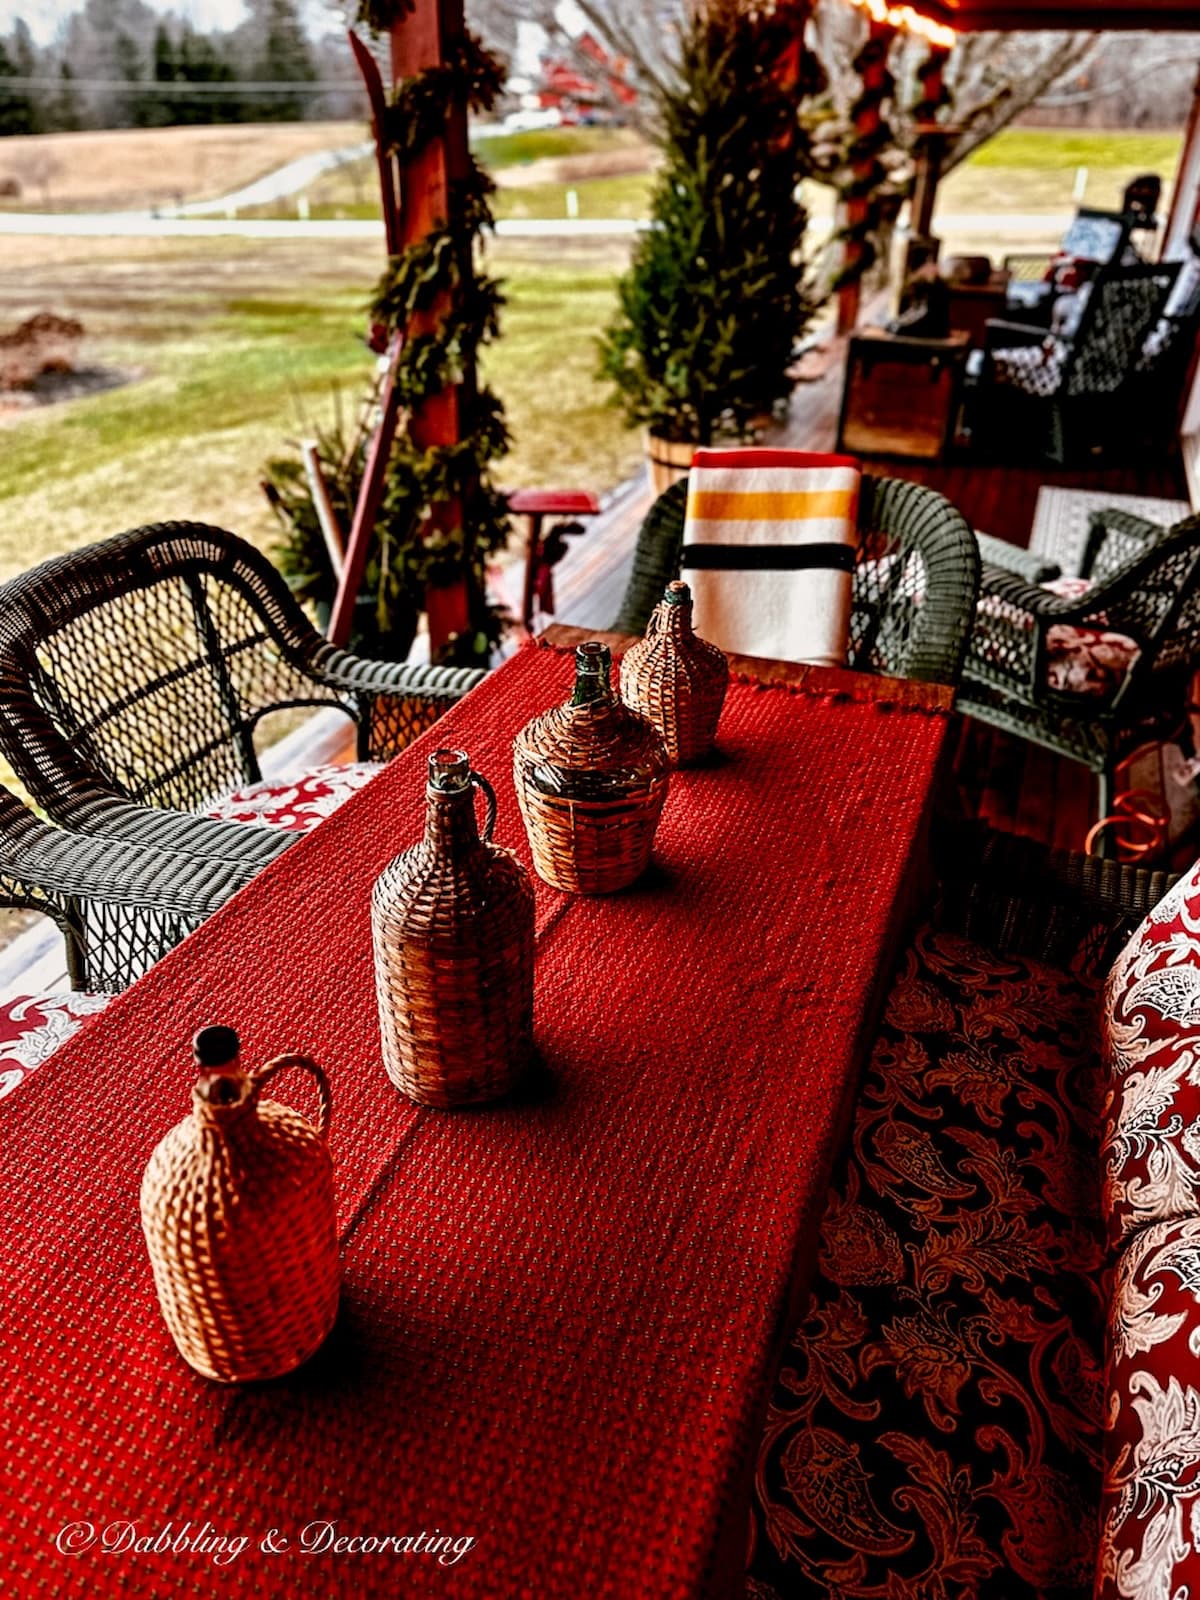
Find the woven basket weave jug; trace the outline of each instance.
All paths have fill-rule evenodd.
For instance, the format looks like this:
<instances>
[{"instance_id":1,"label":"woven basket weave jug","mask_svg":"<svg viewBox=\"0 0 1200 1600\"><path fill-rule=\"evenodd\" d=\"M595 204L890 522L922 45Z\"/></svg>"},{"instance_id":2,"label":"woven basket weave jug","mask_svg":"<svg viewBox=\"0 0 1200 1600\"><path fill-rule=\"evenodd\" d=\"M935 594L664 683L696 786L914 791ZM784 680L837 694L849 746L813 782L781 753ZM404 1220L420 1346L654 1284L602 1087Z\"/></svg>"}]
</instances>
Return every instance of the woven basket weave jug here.
<instances>
[{"instance_id":1,"label":"woven basket weave jug","mask_svg":"<svg viewBox=\"0 0 1200 1600\"><path fill-rule=\"evenodd\" d=\"M621 692L626 704L650 720L662 736L673 766L686 766L705 759L712 748L729 681L729 663L720 649L695 635L692 624L692 598L688 584L676 581L668 585L662 600L652 613L644 639L625 654L621 664Z\"/></svg>"},{"instance_id":2,"label":"woven basket weave jug","mask_svg":"<svg viewBox=\"0 0 1200 1600\"><path fill-rule=\"evenodd\" d=\"M611 687L611 652L604 644L590 640L576 649L576 684L569 702L530 721L517 737L514 747L514 781L538 874L555 888L583 894L611 894L635 882L646 868L669 785L669 761L661 736L649 721L622 703Z\"/></svg>"},{"instance_id":3,"label":"woven basket weave jug","mask_svg":"<svg viewBox=\"0 0 1200 1600\"><path fill-rule=\"evenodd\" d=\"M534 896L529 874L510 852L492 843L496 811L495 793L462 751L439 750L430 758L424 840L392 861L377 881L372 896L372 921L383 1058L388 1075L400 1090L419 1103L446 1108L487 1102L507 1095L528 1068L532 1051L533 1005ZM488 808L482 837L475 822L475 789L484 792Z\"/></svg>"},{"instance_id":4,"label":"woven basket weave jug","mask_svg":"<svg viewBox=\"0 0 1200 1600\"><path fill-rule=\"evenodd\" d=\"M210 1028L196 1036L197 1062L208 1067L193 1090L193 1112L165 1136L151 1156L141 1187L142 1222L162 1312L181 1355L198 1373L226 1383L275 1378L301 1365L321 1345L336 1319L340 1281L331 1158L326 1143L331 1105L325 1073L307 1057L287 1054L250 1073L240 1067L236 1034L225 1028ZM294 1065L315 1077L321 1105L316 1127L292 1108L258 1096L277 1073Z\"/></svg>"}]
</instances>

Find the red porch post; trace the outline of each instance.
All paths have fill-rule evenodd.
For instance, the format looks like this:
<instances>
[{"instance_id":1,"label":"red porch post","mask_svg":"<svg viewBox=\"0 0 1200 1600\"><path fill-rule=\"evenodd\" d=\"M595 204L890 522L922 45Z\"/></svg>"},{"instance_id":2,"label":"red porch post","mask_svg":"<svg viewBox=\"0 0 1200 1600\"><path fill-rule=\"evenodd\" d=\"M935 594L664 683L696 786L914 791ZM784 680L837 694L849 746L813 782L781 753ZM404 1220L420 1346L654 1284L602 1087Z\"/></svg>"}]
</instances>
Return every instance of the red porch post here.
<instances>
[{"instance_id":1,"label":"red porch post","mask_svg":"<svg viewBox=\"0 0 1200 1600\"><path fill-rule=\"evenodd\" d=\"M871 212L870 192L876 177L877 157L873 142L882 124L882 107L890 92L891 82L887 63L890 46L896 31L890 22L871 19L866 43L854 63L861 76L862 90L853 112L855 154L851 194L842 208L842 230L845 234L842 276L846 279L838 291L838 332L847 334L856 326L861 296L861 277L866 268L865 236Z\"/></svg>"},{"instance_id":2,"label":"red porch post","mask_svg":"<svg viewBox=\"0 0 1200 1600\"><path fill-rule=\"evenodd\" d=\"M466 102L457 101L450 106L444 131L396 167L397 215L388 237L389 252L397 255L446 223L452 186L467 176L469 155ZM390 39L393 82L410 77L442 62L464 32L463 0L416 0L412 10L392 24ZM386 461L369 463L329 632L332 642L342 644L347 637L381 494ZM474 387L474 373L465 373L463 384L431 395L407 421L412 441L421 449L453 446L460 438L460 391ZM466 576L449 585L429 588L426 593L431 655L435 658L453 634L467 630L471 616ZM389 453L397 419L389 381L384 402L384 417L371 457ZM444 297L405 329L405 337L416 337L436 327L448 304ZM449 530L461 522L461 506L451 501L433 507L432 526Z\"/></svg>"}]
</instances>

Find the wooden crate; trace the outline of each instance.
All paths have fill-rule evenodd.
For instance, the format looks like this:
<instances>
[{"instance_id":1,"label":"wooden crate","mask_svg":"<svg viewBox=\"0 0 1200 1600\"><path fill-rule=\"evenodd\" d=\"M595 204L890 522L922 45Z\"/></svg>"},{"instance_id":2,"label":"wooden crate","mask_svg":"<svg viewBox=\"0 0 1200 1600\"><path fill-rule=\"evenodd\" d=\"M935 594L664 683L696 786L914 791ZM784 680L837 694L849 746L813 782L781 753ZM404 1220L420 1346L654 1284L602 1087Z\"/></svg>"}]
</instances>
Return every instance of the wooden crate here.
<instances>
[{"instance_id":1,"label":"wooden crate","mask_svg":"<svg viewBox=\"0 0 1200 1600\"><path fill-rule=\"evenodd\" d=\"M952 440L969 340L966 334L956 332L943 341L890 335L883 329L870 328L859 331L850 339L837 447L857 454L940 460Z\"/></svg>"}]
</instances>

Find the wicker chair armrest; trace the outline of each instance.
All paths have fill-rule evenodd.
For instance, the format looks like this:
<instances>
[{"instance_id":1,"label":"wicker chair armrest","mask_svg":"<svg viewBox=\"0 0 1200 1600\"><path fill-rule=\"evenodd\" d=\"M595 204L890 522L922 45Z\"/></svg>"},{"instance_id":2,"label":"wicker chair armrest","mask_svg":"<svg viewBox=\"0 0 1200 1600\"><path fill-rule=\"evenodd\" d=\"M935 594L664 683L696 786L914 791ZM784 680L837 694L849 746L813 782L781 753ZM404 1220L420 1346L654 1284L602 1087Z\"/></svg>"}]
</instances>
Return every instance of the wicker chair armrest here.
<instances>
[{"instance_id":1,"label":"wicker chair armrest","mask_svg":"<svg viewBox=\"0 0 1200 1600\"><path fill-rule=\"evenodd\" d=\"M1003 540L976 530L976 538L982 560L987 566L996 567L1015 574L1025 580L1028 584L1036 585L1061 576L1061 567L1038 553L1012 545Z\"/></svg>"},{"instance_id":2,"label":"wicker chair armrest","mask_svg":"<svg viewBox=\"0 0 1200 1600\"><path fill-rule=\"evenodd\" d=\"M1089 534L1080 570L1082 577L1093 577L1109 534L1117 535L1121 550L1120 559L1115 563L1099 561L1104 576L1108 575L1105 569L1113 570L1132 556L1151 546L1165 531L1162 526L1137 515L1111 506L1092 512L1089 517Z\"/></svg>"},{"instance_id":3,"label":"wicker chair armrest","mask_svg":"<svg viewBox=\"0 0 1200 1600\"><path fill-rule=\"evenodd\" d=\"M1045 342L1051 332L1047 327L1009 321L1005 319L989 319L985 326L985 347L988 351L1039 345Z\"/></svg>"},{"instance_id":4,"label":"wicker chair armrest","mask_svg":"<svg viewBox=\"0 0 1200 1600\"><path fill-rule=\"evenodd\" d=\"M43 823L9 795L0 800L0 875L25 882L53 894L126 906L135 905L196 920L208 916L256 874L259 863L198 858L171 850L108 838L82 835Z\"/></svg>"},{"instance_id":5,"label":"wicker chair armrest","mask_svg":"<svg viewBox=\"0 0 1200 1600\"><path fill-rule=\"evenodd\" d=\"M1098 591L1079 597L1061 597L1028 582L1018 574L985 562L981 590L983 597L1003 602L1005 606L1028 614L1036 625L1043 628L1055 622L1076 622L1087 625L1103 607L1097 600Z\"/></svg>"},{"instance_id":6,"label":"wicker chair armrest","mask_svg":"<svg viewBox=\"0 0 1200 1600\"><path fill-rule=\"evenodd\" d=\"M252 872L260 869L290 846L300 836L294 832L208 818L183 811L142 806L99 790L75 797L69 809L68 826L73 831L102 840L167 851L188 858L247 866Z\"/></svg>"},{"instance_id":7,"label":"wicker chair armrest","mask_svg":"<svg viewBox=\"0 0 1200 1600\"><path fill-rule=\"evenodd\" d=\"M442 701L448 706L458 701L486 675L479 669L413 665L367 660L330 647L329 651L315 658L308 667L313 676L326 686L364 696L383 696Z\"/></svg>"}]
</instances>

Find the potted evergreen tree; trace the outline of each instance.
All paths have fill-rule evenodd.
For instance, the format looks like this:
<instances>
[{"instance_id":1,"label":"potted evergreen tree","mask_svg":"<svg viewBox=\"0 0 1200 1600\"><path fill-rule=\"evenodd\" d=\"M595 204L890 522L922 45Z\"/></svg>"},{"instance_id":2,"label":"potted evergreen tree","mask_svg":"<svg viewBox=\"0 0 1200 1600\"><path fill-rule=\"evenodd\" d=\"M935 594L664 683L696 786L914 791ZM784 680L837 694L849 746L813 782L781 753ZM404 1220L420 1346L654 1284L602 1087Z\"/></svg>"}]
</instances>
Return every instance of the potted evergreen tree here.
<instances>
[{"instance_id":1,"label":"potted evergreen tree","mask_svg":"<svg viewBox=\"0 0 1200 1600\"><path fill-rule=\"evenodd\" d=\"M807 218L800 196L800 181L809 173L808 144L798 117L797 10L786 4L747 4L745 0L713 0L691 12L682 37L677 85L660 99L663 159L654 190L650 226L637 244L630 269L619 284L619 310L601 342L601 364L630 423L645 427L652 472L659 492L687 470L693 450L722 438L745 439L791 392L787 374L797 339L816 310L805 277L803 250Z\"/></svg>"}]
</instances>

